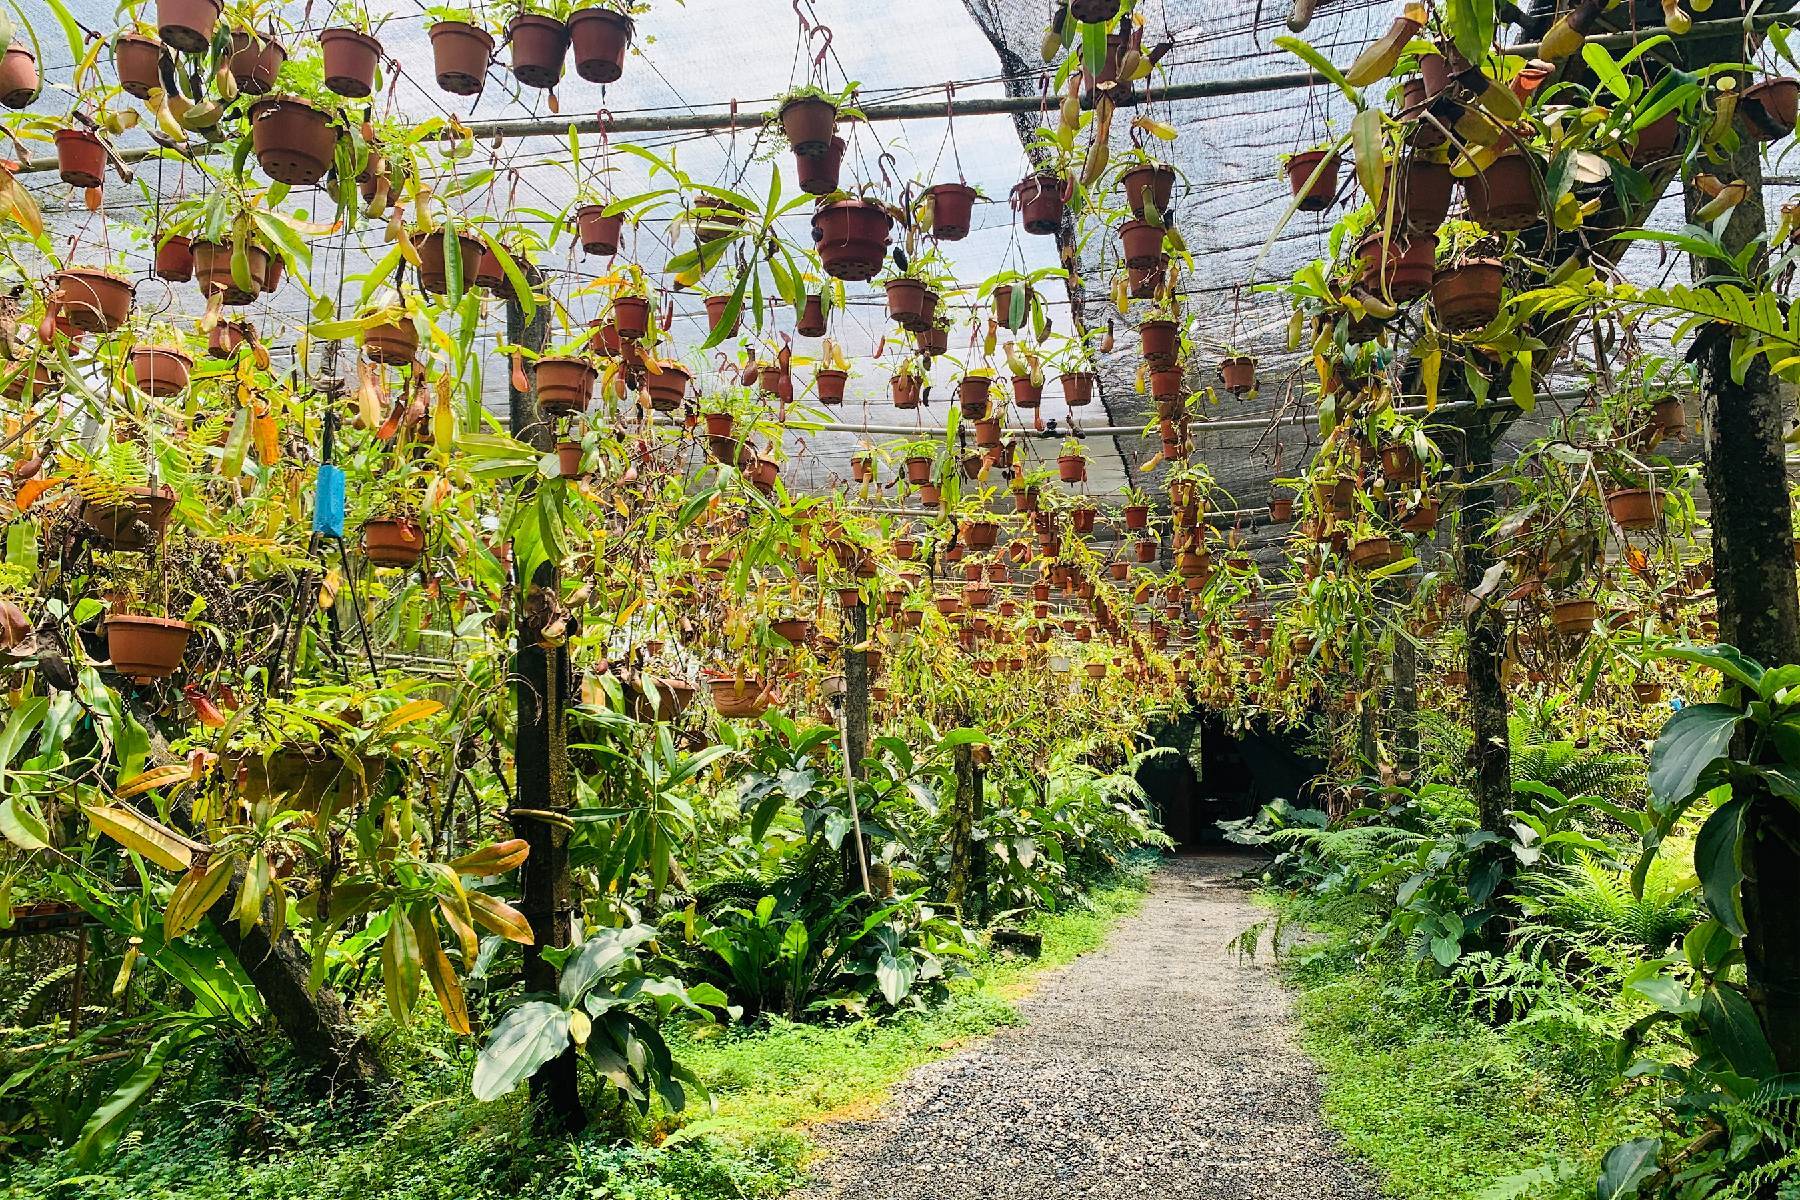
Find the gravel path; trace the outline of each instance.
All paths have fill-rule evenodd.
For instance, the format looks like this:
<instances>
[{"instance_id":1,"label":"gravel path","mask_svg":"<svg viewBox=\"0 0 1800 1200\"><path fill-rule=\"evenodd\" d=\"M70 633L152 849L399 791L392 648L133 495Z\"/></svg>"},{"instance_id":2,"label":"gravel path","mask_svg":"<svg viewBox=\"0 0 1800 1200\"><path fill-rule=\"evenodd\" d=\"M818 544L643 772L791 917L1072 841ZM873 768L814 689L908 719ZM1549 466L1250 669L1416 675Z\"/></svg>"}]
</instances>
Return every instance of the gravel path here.
<instances>
[{"instance_id":1,"label":"gravel path","mask_svg":"<svg viewBox=\"0 0 1800 1200\"><path fill-rule=\"evenodd\" d=\"M1203 855L1170 861L1158 873L1140 912L1120 923L1104 947L1045 977L1021 1007L1027 1022L912 1074L872 1120L829 1124L814 1130L824 1152L812 1181L789 1200L1059 1200L1068 1196L1098 1200L1367 1200L1375 1193L1343 1159L1317 1110L1319 1083L1293 1041L1288 998L1264 961L1240 963L1225 945L1263 916L1234 881L1247 864L1242 857Z\"/></svg>"}]
</instances>

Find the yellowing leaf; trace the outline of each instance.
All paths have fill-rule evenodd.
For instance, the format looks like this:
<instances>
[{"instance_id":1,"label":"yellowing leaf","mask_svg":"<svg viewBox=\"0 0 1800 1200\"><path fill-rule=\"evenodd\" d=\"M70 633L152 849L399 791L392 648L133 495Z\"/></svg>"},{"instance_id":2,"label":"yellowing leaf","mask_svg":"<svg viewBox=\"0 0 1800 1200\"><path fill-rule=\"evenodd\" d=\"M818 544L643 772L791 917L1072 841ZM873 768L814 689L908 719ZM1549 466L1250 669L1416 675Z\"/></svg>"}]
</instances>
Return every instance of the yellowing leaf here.
<instances>
[{"instance_id":1,"label":"yellowing leaf","mask_svg":"<svg viewBox=\"0 0 1800 1200\"><path fill-rule=\"evenodd\" d=\"M458 1034L467 1035L472 1031L463 991L454 969L443 949L427 907L421 906L413 911L412 928L425 971L449 1027Z\"/></svg>"},{"instance_id":2,"label":"yellowing leaf","mask_svg":"<svg viewBox=\"0 0 1800 1200\"><path fill-rule=\"evenodd\" d=\"M472 891L466 894L470 912L476 924L509 940L525 945L534 944L534 935L526 918L505 902L484 893Z\"/></svg>"},{"instance_id":3,"label":"yellowing leaf","mask_svg":"<svg viewBox=\"0 0 1800 1200\"><path fill-rule=\"evenodd\" d=\"M383 719L377 729L381 732L388 732L405 725L430 716L443 710L444 706L440 701L424 699L405 702Z\"/></svg>"},{"instance_id":4,"label":"yellowing leaf","mask_svg":"<svg viewBox=\"0 0 1800 1200\"><path fill-rule=\"evenodd\" d=\"M204 868L199 866L191 867L176 885L164 915L165 935L171 939L180 937L198 927L205 915L222 897L231 878L236 859L234 855L219 855L213 857Z\"/></svg>"},{"instance_id":5,"label":"yellowing leaf","mask_svg":"<svg viewBox=\"0 0 1800 1200\"><path fill-rule=\"evenodd\" d=\"M139 774L122 783L114 792L114 798L121 800L130 798L151 790L188 781L191 777L192 771L188 763L184 761L164 765Z\"/></svg>"},{"instance_id":6,"label":"yellowing leaf","mask_svg":"<svg viewBox=\"0 0 1800 1200\"><path fill-rule=\"evenodd\" d=\"M194 854L205 847L124 805L84 805L83 810L96 827L131 850L169 870L185 871L192 865Z\"/></svg>"}]
</instances>

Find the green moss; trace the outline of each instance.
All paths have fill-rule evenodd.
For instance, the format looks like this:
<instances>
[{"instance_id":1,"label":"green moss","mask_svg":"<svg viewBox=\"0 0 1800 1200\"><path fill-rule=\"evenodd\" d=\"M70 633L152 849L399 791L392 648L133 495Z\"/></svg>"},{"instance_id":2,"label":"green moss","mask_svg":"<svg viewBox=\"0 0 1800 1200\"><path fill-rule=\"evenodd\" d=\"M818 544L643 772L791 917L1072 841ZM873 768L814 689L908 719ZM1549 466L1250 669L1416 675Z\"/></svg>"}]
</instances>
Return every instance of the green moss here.
<instances>
[{"instance_id":1,"label":"green moss","mask_svg":"<svg viewBox=\"0 0 1800 1200\"><path fill-rule=\"evenodd\" d=\"M1303 1046L1324 1074L1324 1114L1349 1147L1379 1176L1385 1195L1413 1200L1502 1200L1507 1197L1582 1200L1591 1196L1597 1163L1607 1148L1632 1135L1651 1118L1641 1097L1618 1089L1607 1040L1565 1022L1546 1020L1492 1026L1462 1010L1443 983L1424 978L1395 958L1356 955L1350 917L1326 922L1290 898L1270 894L1263 898L1317 935L1282 956L1283 975L1297 989Z\"/></svg>"}]
</instances>

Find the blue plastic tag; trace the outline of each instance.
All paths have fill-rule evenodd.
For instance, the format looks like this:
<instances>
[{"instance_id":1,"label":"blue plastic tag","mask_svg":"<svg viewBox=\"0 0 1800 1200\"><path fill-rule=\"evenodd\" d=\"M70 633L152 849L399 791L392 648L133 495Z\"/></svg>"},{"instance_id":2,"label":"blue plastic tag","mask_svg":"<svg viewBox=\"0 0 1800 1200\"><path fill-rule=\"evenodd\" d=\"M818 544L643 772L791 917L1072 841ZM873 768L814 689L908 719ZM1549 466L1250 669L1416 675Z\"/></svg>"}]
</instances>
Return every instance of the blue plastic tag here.
<instances>
[{"instance_id":1,"label":"blue plastic tag","mask_svg":"<svg viewBox=\"0 0 1800 1200\"><path fill-rule=\"evenodd\" d=\"M313 532L341 539L344 535L346 495L346 478L342 469L334 465L322 463L317 471L315 509L312 528Z\"/></svg>"}]
</instances>

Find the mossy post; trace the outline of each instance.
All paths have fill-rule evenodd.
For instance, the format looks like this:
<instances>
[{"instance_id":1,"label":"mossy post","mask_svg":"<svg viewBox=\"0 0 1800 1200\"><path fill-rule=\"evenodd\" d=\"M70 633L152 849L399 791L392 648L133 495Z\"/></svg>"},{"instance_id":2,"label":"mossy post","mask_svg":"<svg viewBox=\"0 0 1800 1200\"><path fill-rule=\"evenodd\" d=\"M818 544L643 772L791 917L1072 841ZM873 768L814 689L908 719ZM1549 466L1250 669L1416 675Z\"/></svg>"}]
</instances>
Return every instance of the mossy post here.
<instances>
[{"instance_id":1,"label":"mossy post","mask_svg":"<svg viewBox=\"0 0 1800 1200\"><path fill-rule=\"evenodd\" d=\"M868 635L867 610L866 605L858 604L847 612L849 634L844 647L844 751L847 776L853 782L863 779L863 761L868 753L870 733L870 676L866 646ZM854 890L865 887L869 875L865 849L860 834L845 839L843 872L847 888Z\"/></svg>"},{"instance_id":2,"label":"mossy post","mask_svg":"<svg viewBox=\"0 0 1800 1200\"><path fill-rule=\"evenodd\" d=\"M1507 636L1503 589L1498 585L1496 558L1489 540L1497 515L1498 496L1492 473L1494 433L1491 421L1478 418L1469 424L1460 465L1456 530L1456 557L1459 580L1469 596L1465 611L1467 702L1473 737L1470 780L1481 829L1503 835L1511 800L1510 748L1507 699L1502 682Z\"/></svg>"},{"instance_id":3,"label":"mossy post","mask_svg":"<svg viewBox=\"0 0 1800 1200\"><path fill-rule=\"evenodd\" d=\"M1699 329L1689 354L1699 371L1705 482L1710 503L1711 539L1720 639L1767 667L1800 662L1800 600L1797 595L1784 435L1790 409L1764 357L1753 359L1740 382L1733 378L1730 329L1710 324ZM1751 796L1745 820L1747 852L1741 889L1747 993L1782 1072L1800 1071L1800 905L1795 905L1795 881L1800 879L1800 810L1763 788ZM1732 214L1722 240L1735 255L1766 230L1759 143L1747 137L1720 174L1751 186ZM1706 199L1690 184L1685 195L1690 214ZM1692 265L1697 281L1713 266L1696 260Z\"/></svg>"},{"instance_id":4,"label":"mossy post","mask_svg":"<svg viewBox=\"0 0 1800 1200\"><path fill-rule=\"evenodd\" d=\"M544 614L551 609L540 598L556 594L557 564L544 563L529 581L516 577L520 560L514 555L515 641L513 672L516 704L515 781L510 819L515 835L529 843L529 854L521 869L521 911L532 928L534 943L523 951L526 991L555 993L559 972L542 954L543 948L568 946L573 905L568 846L572 827L564 813L571 807L567 752L567 706L573 680L565 645L547 648L539 643ZM577 1057L573 1043L530 1078L531 1095L545 1123L569 1131L579 1130L587 1120L580 1101ZM539 409L534 374L522 390L509 380L509 425L511 434L547 454L555 448L554 428ZM507 335L510 343L540 354L547 344L548 308L540 303L528 317L517 296L507 296ZM525 266L527 282L534 288L542 281L534 268Z\"/></svg>"}]
</instances>

